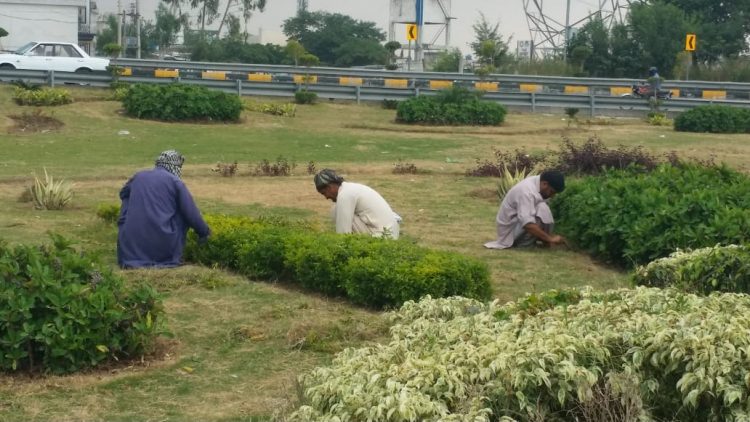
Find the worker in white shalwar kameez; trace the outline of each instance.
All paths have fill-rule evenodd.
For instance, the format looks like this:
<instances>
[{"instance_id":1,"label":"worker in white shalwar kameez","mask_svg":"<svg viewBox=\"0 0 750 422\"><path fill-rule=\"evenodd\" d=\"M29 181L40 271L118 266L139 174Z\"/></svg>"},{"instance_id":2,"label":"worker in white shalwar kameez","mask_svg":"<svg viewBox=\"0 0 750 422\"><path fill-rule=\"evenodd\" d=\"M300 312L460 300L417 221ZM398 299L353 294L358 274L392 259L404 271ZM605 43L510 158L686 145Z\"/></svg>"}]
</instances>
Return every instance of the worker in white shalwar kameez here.
<instances>
[{"instance_id":1,"label":"worker in white shalwar kameez","mask_svg":"<svg viewBox=\"0 0 750 422\"><path fill-rule=\"evenodd\" d=\"M332 213L337 233L364 233L376 237L386 236L396 240L399 236L399 226L401 219L392 209L380 194L368 186L356 183L347 182L332 169L323 169L315 175L314 182L317 190L326 198L334 202Z\"/></svg>"},{"instance_id":2,"label":"worker in white shalwar kameez","mask_svg":"<svg viewBox=\"0 0 750 422\"><path fill-rule=\"evenodd\" d=\"M555 194L563 191L565 187L563 174L557 171L545 171L541 175L527 177L509 190L503 199L496 218L497 228L497 240L483 244L486 248L495 249L504 249L514 247L529 247L537 244L552 245L565 243L565 239L561 236L553 234L554 220L546 200L552 198Z\"/></svg>"}]
</instances>

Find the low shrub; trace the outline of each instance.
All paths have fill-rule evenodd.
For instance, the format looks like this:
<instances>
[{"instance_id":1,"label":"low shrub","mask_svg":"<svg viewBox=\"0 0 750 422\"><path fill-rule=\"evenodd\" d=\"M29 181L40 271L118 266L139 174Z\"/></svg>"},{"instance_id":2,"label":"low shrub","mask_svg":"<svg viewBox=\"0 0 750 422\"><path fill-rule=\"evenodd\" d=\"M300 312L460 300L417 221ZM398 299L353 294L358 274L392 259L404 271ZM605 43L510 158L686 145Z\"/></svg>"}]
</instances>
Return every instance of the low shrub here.
<instances>
[{"instance_id":1,"label":"low shrub","mask_svg":"<svg viewBox=\"0 0 750 422\"><path fill-rule=\"evenodd\" d=\"M659 158L649 153L639 146L635 147L620 146L616 148L608 148L599 138L593 137L578 145L570 139L564 139L560 146L557 161L556 169L568 175L596 175L608 169L623 169L633 166L637 166L647 170L652 170L660 163Z\"/></svg>"},{"instance_id":2,"label":"low shrub","mask_svg":"<svg viewBox=\"0 0 750 422\"><path fill-rule=\"evenodd\" d=\"M391 314L391 342L357 349L349 348L338 354L329 366L317 368L299 378L302 406L288 417L289 421L336 420L417 420L533 422L540 421L680 421L691 422L748 420L750 413L746 404L748 371L745 353L739 352L750 347L750 336L744 335L750 322L750 296L728 294L700 297L670 289L641 288L597 293L591 290L543 293L504 305L494 302L487 304L465 298L429 299L405 303L398 312Z\"/></svg>"},{"instance_id":3,"label":"low shrub","mask_svg":"<svg viewBox=\"0 0 750 422\"><path fill-rule=\"evenodd\" d=\"M266 114L288 117L294 117L296 113L296 104L288 103L281 104L271 103L265 103L245 102L245 109L249 111L258 112Z\"/></svg>"},{"instance_id":4,"label":"low shrub","mask_svg":"<svg viewBox=\"0 0 750 422\"><path fill-rule=\"evenodd\" d=\"M120 204L100 203L97 207L96 211L96 215L106 223L110 224L114 224L118 221L120 212Z\"/></svg>"},{"instance_id":5,"label":"low shrub","mask_svg":"<svg viewBox=\"0 0 750 422\"><path fill-rule=\"evenodd\" d=\"M466 171L466 176L481 177L504 177L507 171L514 175L529 172L536 168L545 167L548 163L548 155L543 153L541 154L531 154L519 149L517 149L511 152L493 149L494 160L476 160L477 167Z\"/></svg>"},{"instance_id":6,"label":"low shrub","mask_svg":"<svg viewBox=\"0 0 750 422\"><path fill-rule=\"evenodd\" d=\"M730 245L697 249L692 251L679 251L672 253L669 257L658 259L638 268L632 277L636 284L654 287L674 287L689 292L701 294L708 294L715 291L742 293L750 293L750 247L739 245Z\"/></svg>"},{"instance_id":7,"label":"low shrub","mask_svg":"<svg viewBox=\"0 0 750 422\"><path fill-rule=\"evenodd\" d=\"M382 100L382 101L381 105L383 109L392 110L397 110L398 108L399 102L398 100L386 99Z\"/></svg>"},{"instance_id":8,"label":"low shrub","mask_svg":"<svg viewBox=\"0 0 750 422\"><path fill-rule=\"evenodd\" d=\"M672 126L673 124L672 120L669 119L666 114L662 113L649 113L647 117L647 121L650 125L655 126Z\"/></svg>"},{"instance_id":9,"label":"low shrub","mask_svg":"<svg viewBox=\"0 0 750 422\"><path fill-rule=\"evenodd\" d=\"M316 164L314 161L310 161L307 163L306 170L307 174L310 175L314 175L317 173Z\"/></svg>"},{"instance_id":10,"label":"low shrub","mask_svg":"<svg viewBox=\"0 0 750 422\"><path fill-rule=\"evenodd\" d=\"M122 279L84 254L73 249L68 241L58 236L53 236L53 244L40 246L10 246L0 241L0 321L0 370L8 372L28 371L33 372L68 373L95 366L106 361L138 358L150 350L155 336L163 330L163 309L156 291L146 284L127 289Z\"/></svg>"},{"instance_id":11,"label":"low shrub","mask_svg":"<svg viewBox=\"0 0 750 422\"><path fill-rule=\"evenodd\" d=\"M27 89L19 87L14 88L13 100L19 105L28 106L53 106L69 104L73 102L73 99L69 91L61 88L53 88Z\"/></svg>"},{"instance_id":12,"label":"low shrub","mask_svg":"<svg viewBox=\"0 0 750 422\"><path fill-rule=\"evenodd\" d=\"M676 131L705 133L703 132L716 133L745 133L750 132L750 110L746 109L719 105L708 105L696 107L680 114L674 120L674 127Z\"/></svg>"},{"instance_id":13,"label":"low shrub","mask_svg":"<svg viewBox=\"0 0 750 422\"><path fill-rule=\"evenodd\" d=\"M316 93L303 89L295 92L295 100L296 104L312 104L316 103L318 97Z\"/></svg>"},{"instance_id":14,"label":"low shrub","mask_svg":"<svg viewBox=\"0 0 750 422\"><path fill-rule=\"evenodd\" d=\"M305 223L256 220L241 217L205 216L213 234L205 245L199 245L192 233L185 250L185 259L211 266L217 265L234 270L254 279L287 281L297 283L308 289L335 296L345 296L355 303L378 308L397 306L407 300L417 299L426 295L440 296L459 295L487 299L490 295L489 272L484 263L452 253L432 251L403 240L391 240L358 235L341 235L330 233L322 233Z\"/></svg>"},{"instance_id":15,"label":"low shrub","mask_svg":"<svg viewBox=\"0 0 750 422\"><path fill-rule=\"evenodd\" d=\"M217 173L223 177L232 177L237 173L238 165L237 160L232 163L223 163L221 162L217 163L216 168L212 169L212 171Z\"/></svg>"},{"instance_id":16,"label":"low shrub","mask_svg":"<svg viewBox=\"0 0 750 422\"><path fill-rule=\"evenodd\" d=\"M750 240L750 177L724 167L705 167L695 164L684 164L678 167L664 164L645 174L636 168L627 170L610 170L597 177L587 177L580 180L571 180L564 192L556 196L551 204L560 232L575 244L603 260L625 266L640 265L668 255L677 249L694 249L720 244L740 244Z\"/></svg>"},{"instance_id":17,"label":"low shrub","mask_svg":"<svg viewBox=\"0 0 750 422\"><path fill-rule=\"evenodd\" d=\"M421 95L399 103L397 110L396 121L404 123L418 123L440 125L500 125L504 120L507 111L504 106L494 102L480 100L480 94L459 87L455 87L442 91L434 96L427 96Z\"/></svg>"},{"instance_id":18,"label":"low shrub","mask_svg":"<svg viewBox=\"0 0 750 422\"><path fill-rule=\"evenodd\" d=\"M261 160L256 166L253 175L258 176L290 176L296 165L295 161L291 161L280 155L276 160L276 162L271 162L266 159Z\"/></svg>"},{"instance_id":19,"label":"low shrub","mask_svg":"<svg viewBox=\"0 0 750 422\"><path fill-rule=\"evenodd\" d=\"M123 100L123 105L128 115L138 118L171 121L195 120L200 121L235 121L239 120L243 106L239 96L218 91L213 91L201 86L174 83L163 85L154 85L138 84L130 86Z\"/></svg>"},{"instance_id":20,"label":"low shrub","mask_svg":"<svg viewBox=\"0 0 750 422\"><path fill-rule=\"evenodd\" d=\"M30 191L33 204L36 209L45 210L62 210L72 201L73 193L72 184L65 180L61 180L55 181L47 172L45 167L44 172L44 180L41 180L36 176Z\"/></svg>"},{"instance_id":21,"label":"low shrub","mask_svg":"<svg viewBox=\"0 0 750 422\"><path fill-rule=\"evenodd\" d=\"M400 160L393 165L392 174L415 174L419 172L418 168L414 163L406 162Z\"/></svg>"}]
</instances>

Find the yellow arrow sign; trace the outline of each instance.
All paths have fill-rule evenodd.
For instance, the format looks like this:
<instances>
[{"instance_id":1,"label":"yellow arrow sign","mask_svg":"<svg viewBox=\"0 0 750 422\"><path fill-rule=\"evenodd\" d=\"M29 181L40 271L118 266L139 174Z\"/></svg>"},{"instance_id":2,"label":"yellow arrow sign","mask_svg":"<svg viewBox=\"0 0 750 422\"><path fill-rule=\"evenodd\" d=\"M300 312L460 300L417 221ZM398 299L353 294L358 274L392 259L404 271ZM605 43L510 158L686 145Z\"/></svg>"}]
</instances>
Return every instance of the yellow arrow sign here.
<instances>
[{"instance_id":1,"label":"yellow arrow sign","mask_svg":"<svg viewBox=\"0 0 750 422\"><path fill-rule=\"evenodd\" d=\"M407 40L412 41L418 40L417 39L418 29L416 24L409 24L406 26L407 30Z\"/></svg>"},{"instance_id":2,"label":"yellow arrow sign","mask_svg":"<svg viewBox=\"0 0 750 422\"><path fill-rule=\"evenodd\" d=\"M686 39L685 50L688 51L695 51L696 49L697 38L695 34L687 34Z\"/></svg>"}]
</instances>

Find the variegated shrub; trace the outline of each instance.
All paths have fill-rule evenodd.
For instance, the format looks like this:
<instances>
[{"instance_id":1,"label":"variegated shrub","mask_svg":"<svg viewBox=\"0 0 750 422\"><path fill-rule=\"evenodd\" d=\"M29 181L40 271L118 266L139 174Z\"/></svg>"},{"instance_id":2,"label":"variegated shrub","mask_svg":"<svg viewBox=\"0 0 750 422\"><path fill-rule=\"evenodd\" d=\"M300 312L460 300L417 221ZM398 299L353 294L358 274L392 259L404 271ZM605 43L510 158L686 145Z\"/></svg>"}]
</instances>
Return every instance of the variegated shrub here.
<instances>
[{"instance_id":1,"label":"variegated shrub","mask_svg":"<svg viewBox=\"0 0 750 422\"><path fill-rule=\"evenodd\" d=\"M750 421L748 390L750 383L750 296L718 293L705 298L671 289L639 288L632 290L620 290L598 293L589 290L532 295L511 304L484 303L462 298L434 299L406 303L393 317L392 338L389 344L342 351L328 367L320 367L301 377L304 405L289 417L295 421L422 421L426 420L505 421Z\"/></svg>"}]
</instances>

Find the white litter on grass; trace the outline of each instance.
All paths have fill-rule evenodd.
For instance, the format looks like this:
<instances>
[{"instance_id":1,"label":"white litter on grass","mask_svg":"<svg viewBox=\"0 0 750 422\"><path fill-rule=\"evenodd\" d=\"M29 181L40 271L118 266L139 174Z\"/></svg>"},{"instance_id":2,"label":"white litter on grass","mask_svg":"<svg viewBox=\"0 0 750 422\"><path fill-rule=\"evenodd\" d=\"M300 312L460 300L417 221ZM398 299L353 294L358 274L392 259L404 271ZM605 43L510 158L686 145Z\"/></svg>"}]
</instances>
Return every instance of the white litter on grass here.
<instances>
[{"instance_id":1,"label":"white litter on grass","mask_svg":"<svg viewBox=\"0 0 750 422\"><path fill-rule=\"evenodd\" d=\"M324 147L326 148L330 148L331 146L327 144L325 144Z\"/></svg>"},{"instance_id":2,"label":"white litter on grass","mask_svg":"<svg viewBox=\"0 0 750 422\"><path fill-rule=\"evenodd\" d=\"M665 135L660 135L660 138L664 138L667 136Z\"/></svg>"},{"instance_id":3,"label":"white litter on grass","mask_svg":"<svg viewBox=\"0 0 750 422\"><path fill-rule=\"evenodd\" d=\"M118 130L118 135L122 136L129 135L130 135L130 132L126 130L120 130L119 132Z\"/></svg>"}]
</instances>

